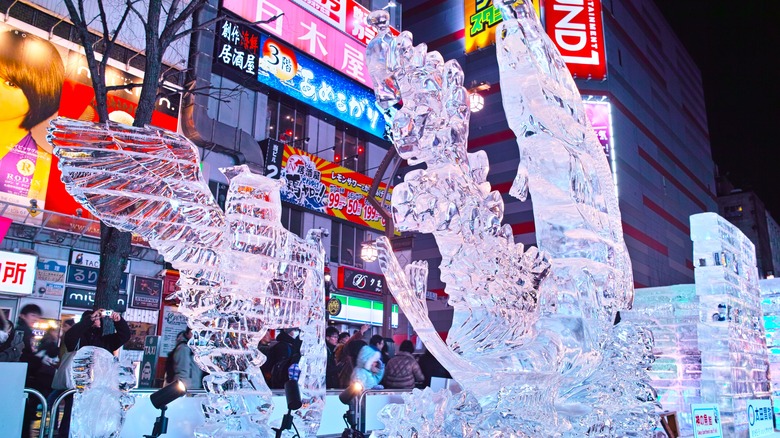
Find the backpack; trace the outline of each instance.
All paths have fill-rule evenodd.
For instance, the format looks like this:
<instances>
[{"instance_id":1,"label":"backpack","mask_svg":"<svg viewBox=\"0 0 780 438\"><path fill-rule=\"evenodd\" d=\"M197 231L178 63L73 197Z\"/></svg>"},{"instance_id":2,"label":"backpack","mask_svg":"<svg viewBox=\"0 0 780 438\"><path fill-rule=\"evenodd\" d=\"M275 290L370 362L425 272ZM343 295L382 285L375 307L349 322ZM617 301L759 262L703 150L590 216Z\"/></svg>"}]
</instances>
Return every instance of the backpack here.
<instances>
[{"instance_id":1,"label":"backpack","mask_svg":"<svg viewBox=\"0 0 780 438\"><path fill-rule=\"evenodd\" d=\"M4 343L0 344L0 362L16 362L20 359L24 345L24 340L23 331L13 331L10 333L8 338Z\"/></svg>"}]
</instances>

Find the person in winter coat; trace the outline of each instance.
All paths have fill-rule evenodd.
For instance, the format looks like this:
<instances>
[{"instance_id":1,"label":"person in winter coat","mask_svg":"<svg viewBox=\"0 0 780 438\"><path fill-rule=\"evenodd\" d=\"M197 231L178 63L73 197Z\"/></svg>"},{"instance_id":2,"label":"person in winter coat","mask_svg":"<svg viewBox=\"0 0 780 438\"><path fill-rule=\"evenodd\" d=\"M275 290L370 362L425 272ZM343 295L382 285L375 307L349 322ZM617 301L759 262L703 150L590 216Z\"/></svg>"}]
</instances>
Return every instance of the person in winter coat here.
<instances>
[{"instance_id":1,"label":"person in winter coat","mask_svg":"<svg viewBox=\"0 0 780 438\"><path fill-rule=\"evenodd\" d=\"M70 328L65 334L64 339L66 347L68 351L74 351L78 348L89 346L93 346L103 348L112 353L124 345L131 338L131 332L127 323L118 312L112 312L110 318L113 320L116 331L111 334L103 334L102 319L105 315L106 311L102 308L95 311L85 311L82 315L81 320Z\"/></svg>"},{"instance_id":2,"label":"person in winter coat","mask_svg":"<svg viewBox=\"0 0 780 438\"><path fill-rule=\"evenodd\" d=\"M191 348L187 345L192 336L192 330L188 327L183 334L183 342L179 342L174 350L173 356L175 375L174 380L181 380L187 389L202 389L203 372L194 361L194 354Z\"/></svg>"},{"instance_id":3,"label":"person in winter coat","mask_svg":"<svg viewBox=\"0 0 780 438\"><path fill-rule=\"evenodd\" d=\"M271 389L282 389L287 379L289 366L298 362L301 356L301 349L302 341L300 338L300 330L297 328L291 328L280 332L276 338L277 343L272 346L269 351L267 356L267 360L261 367L267 383ZM283 370L275 366L279 363L285 366Z\"/></svg>"},{"instance_id":4,"label":"person in winter coat","mask_svg":"<svg viewBox=\"0 0 780 438\"><path fill-rule=\"evenodd\" d=\"M409 389L414 387L416 382L423 382L425 378L419 365L412 354L414 350L414 346L410 340L404 340L399 347L399 352L387 362L384 378L384 387L391 389Z\"/></svg>"},{"instance_id":5,"label":"person in winter coat","mask_svg":"<svg viewBox=\"0 0 780 438\"><path fill-rule=\"evenodd\" d=\"M371 346L367 345L362 348L358 354L356 364L352 376L352 383L360 382L364 389L383 389L380 383L384 375L384 366L381 360L381 353Z\"/></svg>"}]
</instances>

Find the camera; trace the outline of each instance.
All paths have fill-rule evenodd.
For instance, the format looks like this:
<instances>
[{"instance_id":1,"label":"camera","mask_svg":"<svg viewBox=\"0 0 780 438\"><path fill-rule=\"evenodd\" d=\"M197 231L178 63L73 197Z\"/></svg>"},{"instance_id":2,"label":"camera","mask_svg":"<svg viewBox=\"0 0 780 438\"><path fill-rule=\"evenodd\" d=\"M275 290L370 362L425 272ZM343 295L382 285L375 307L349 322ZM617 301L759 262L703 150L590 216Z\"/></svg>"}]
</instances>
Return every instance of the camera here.
<instances>
[{"instance_id":1,"label":"camera","mask_svg":"<svg viewBox=\"0 0 780 438\"><path fill-rule=\"evenodd\" d=\"M114 311L112 310L105 310L103 314L103 316L107 317L111 317L112 316Z\"/></svg>"}]
</instances>

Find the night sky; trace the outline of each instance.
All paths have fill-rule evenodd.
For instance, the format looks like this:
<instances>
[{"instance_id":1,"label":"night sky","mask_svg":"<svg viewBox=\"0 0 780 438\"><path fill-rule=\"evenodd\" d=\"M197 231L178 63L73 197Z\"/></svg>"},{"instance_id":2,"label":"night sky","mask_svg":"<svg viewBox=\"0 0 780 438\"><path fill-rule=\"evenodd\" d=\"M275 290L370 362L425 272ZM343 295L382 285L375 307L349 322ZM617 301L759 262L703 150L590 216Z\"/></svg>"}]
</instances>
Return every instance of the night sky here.
<instances>
[{"instance_id":1,"label":"night sky","mask_svg":"<svg viewBox=\"0 0 780 438\"><path fill-rule=\"evenodd\" d=\"M704 86L712 154L721 175L726 175L736 187L757 192L772 213L775 220L780 221L780 144L777 139L780 128L780 89L778 85L780 69L780 0L764 0L728 1L722 0L654 0L701 70Z\"/></svg>"}]
</instances>

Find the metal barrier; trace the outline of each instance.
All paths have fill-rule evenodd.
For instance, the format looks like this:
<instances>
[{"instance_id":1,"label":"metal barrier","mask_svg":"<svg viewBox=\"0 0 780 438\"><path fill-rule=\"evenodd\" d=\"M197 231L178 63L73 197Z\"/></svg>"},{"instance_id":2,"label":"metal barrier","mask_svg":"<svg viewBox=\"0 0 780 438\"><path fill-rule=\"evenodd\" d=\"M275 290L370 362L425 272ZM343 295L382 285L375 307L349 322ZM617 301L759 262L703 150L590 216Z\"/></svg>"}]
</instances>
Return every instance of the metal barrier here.
<instances>
[{"instance_id":1,"label":"metal barrier","mask_svg":"<svg viewBox=\"0 0 780 438\"><path fill-rule=\"evenodd\" d=\"M58 415L57 411L62 400L78 391L75 389L69 389L64 391L61 395L57 397L52 405L50 413L49 413L51 420L49 423L49 429L47 435L48 438L53 438L55 426L57 423L55 420L57 415Z\"/></svg>"},{"instance_id":2,"label":"metal barrier","mask_svg":"<svg viewBox=\"0 0 780 438\"><path fill-rule=\"evenodd\" d=\"M36 396L40 400L42 405L41 418L41 423L39 435L40 438L44 438L46 430L47 423L48 405L46 399L41 392L31 388L24 388L24 392L28 394L32 394Z\"/></svg>"},{"instance_id":3,"label":"metal barrier","mask_svg":"<svg viewBox=\"0 0 780 438\"><path fill-rule=\"evenodd\" d=\"M356 429L362 433L366 433L366 400L368 396L375 395L386 395L391 396L410 392L410 389L384 389L382 390L368 390L364 391L358 396L356 410Z\"/></svg>"}]
</instances>

